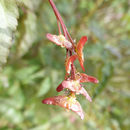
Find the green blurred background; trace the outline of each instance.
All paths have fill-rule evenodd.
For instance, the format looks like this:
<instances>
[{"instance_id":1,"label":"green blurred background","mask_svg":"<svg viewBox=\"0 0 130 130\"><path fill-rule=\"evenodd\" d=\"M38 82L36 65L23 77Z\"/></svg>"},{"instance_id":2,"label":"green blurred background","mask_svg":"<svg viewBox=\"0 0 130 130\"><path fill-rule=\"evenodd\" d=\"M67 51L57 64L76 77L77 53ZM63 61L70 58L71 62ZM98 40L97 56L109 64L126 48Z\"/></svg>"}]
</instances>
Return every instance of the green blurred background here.
<instances>
[{"instance_id":1,"label":"green blurred background","mask_svg":"<svg viewBox=\"0 0 130 130\"><path fill-rule=\"evenodd\" d=\"M0 77L0 130L80 130L130 130L130 70L130 9L129 11L130 4L130 0L54 0L55 3L60 12L69 31L73 39L77 41L84 35L88 35L88 41L84 49L85 63L86 73L96 77L99 79L100 83L96 85L89 83L85 83L86 89L91 96L94 102L90 103L82 96L77 96L77 98L81 104L85 113L85 119L82 121L75 113L67 111L60 107L41 104L42 99L52 96L58 95L55 89L64 78L65 72L64 64L65 56L65 49L58 47L46 39L46 33L58 34L57 24L56 19L48 0L0 0L0 64L1 68ZM78 71L82 72L82 71L77 60L76 64Z\"/></svg>"}]
</instances>

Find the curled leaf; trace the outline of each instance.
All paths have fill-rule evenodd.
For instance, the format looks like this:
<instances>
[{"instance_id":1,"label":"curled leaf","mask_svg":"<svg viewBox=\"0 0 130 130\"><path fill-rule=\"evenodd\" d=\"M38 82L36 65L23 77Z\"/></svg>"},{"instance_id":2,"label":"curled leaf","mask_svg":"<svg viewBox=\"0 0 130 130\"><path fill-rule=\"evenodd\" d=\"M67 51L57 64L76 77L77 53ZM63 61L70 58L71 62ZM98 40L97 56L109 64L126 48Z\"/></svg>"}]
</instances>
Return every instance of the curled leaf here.
<instances>
[{"instance_id":1,"label":"curled leaf","mask_svg":"<svg viewBox=\"0 0 130 130\"><path fill-rule=\"evenodd\" d=\"M69 74L71 70L71 64L77 59L77 55L73 55L71 56L67 59L65 64L66 68L66 72Z\"/></svg>"},{"instance_id":2,"label":"curled leaf","mask_svg":"<svg viewBox=\"0 0 130 130\"><path fill-rule=\"evenodd\" d=\"M83 36L77 44L76 50L79 62L80 62L80 65L83 70L84 71L85 71L84 64L83 66L84 62L83 49L84 46L87 40L87 37L85 36Z\"/></svg>"},{"instance_id":3,"label":"curled leaf","mask_svg":"<svg viewBox=\"0 0 130 130\"><path fill-rule=\"evenodd\" d=\"M64 108L71 110L79 115L82 120L84 119L84 116L83 111L80 104L76 99L75 97L71 96L55 96L53 97L47 98L42 101L43 104L56 105L57 105Z\"/></svg>"},{"instance_id":4,"label":"curled leaf","mask_svg":"<svg viewBox=\"0 0 130 130\"><path fill-rule=\"evenodd\" d=\"M54 43L59 46L64 47L68 49L71 49L72 48L72 44L62 35L53 35L49 33L46 35L47 39L48 39Z\"/></svg>"}]
</instances>

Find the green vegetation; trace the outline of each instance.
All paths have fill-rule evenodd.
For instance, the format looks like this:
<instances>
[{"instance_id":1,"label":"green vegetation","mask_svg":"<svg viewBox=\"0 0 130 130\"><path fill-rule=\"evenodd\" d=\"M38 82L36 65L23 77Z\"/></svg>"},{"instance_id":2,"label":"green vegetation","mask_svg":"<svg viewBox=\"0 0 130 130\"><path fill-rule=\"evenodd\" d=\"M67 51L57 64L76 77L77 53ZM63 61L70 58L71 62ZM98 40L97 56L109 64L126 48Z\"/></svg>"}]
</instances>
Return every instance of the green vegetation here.
<instances>
[{"instance_id":1,"label":"green vegetation","mask_svg":"<svg viewBox=\"0 0 130 130\"><path fill-rule=\"evenodd\" d=\"M94 76L99 79L100 83L96 85L89 83L86 88L85 88L92 97L93 101L91 104L82 96L77 96L77 98L80 102L85 112L85 119L82 121L75 113L66 111L62 108L55 106L51 106L42 104L42 99L58 94L56 91L56 87L60 84L64 77L65 71L64 65L65 55L65 50L48 41L46 37L46 33L58 34L56 18L48 1L46 0L0 0L0 72L0 130L68 130L66 129L75 130L130 130L130 114L129 110L130 106L130 55L130 13L129 9L130 3L126 0L56 0L54 1L62 16L67 27L73 39L77 41L84 35L88 35L88 41L84 48L84 52L86 73ZM77 69L82 72L80 66L76 63L78 67Z\"/></svg>"}]
</instances>

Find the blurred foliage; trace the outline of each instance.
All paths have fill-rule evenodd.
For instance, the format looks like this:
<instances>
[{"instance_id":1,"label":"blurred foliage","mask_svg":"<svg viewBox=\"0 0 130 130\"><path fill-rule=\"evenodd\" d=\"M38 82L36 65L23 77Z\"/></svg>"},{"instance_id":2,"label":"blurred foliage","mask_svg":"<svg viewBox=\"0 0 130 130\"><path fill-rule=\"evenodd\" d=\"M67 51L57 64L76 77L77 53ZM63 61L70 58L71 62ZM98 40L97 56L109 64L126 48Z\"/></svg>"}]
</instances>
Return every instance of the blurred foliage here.
<instances>
[{"instance_id":1,"label":"blurred foliage","mask_svg":"<svg viewBox=\"0 0 130 130\"><path fill-rule=\"evenodd\" d=\"M130 83L130 13L129 6L130 8L130 1L126 0L67 0L53 0L61 13L71 35L77 41L84 35L88 35L88 42L84 49L85 57L85 66L87 74L97 77L100 81L99 85L88 84L87 90L93 98L93 102L89 103L84 97L80 96L77 97L80 101L85 113L85 118L82 122L78 116L71 112L64 111L63 109L56 106L43 105L41 101L43 98L59 94L55 90L64 77L64 68L65 50L58 47L46 39L46 33L58 34L56 19L49 3L47 0L0 0L0 65L2 69L0 73L0 130L59 130L64 130L68 129L73 130L121 130L130 130L130 91L129 87ZM81 70L77 63L77 69L81 71ZM7 58L8 56L8 61L6 64Z\"/></svg>"}]
</instances>

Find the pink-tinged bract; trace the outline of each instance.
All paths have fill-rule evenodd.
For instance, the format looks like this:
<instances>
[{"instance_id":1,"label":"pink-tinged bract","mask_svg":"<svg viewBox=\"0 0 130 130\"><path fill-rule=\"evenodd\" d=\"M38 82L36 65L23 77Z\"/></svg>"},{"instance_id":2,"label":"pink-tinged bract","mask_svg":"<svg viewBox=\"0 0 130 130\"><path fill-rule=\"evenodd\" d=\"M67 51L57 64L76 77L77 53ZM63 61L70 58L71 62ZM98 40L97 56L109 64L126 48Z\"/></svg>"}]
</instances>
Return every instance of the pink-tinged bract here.
<instances>
[{"instance_id":1,"label":"pink-tinged bract","mask_svg":"<svg viewBox=\"0 0 130 130\"><path fill-rule=\"evenodd\" d=\"M72 49L72 44L62 35L53 35L49 33L48 32L46 36L47 38L47 39L51 41L57 45L63 47L67 48L68 49Z\"/></svg>"},{"instance_id":2,"label":"pink-tinged bract","mask_svg":"<svg viewBox=\"0 0 130 130\"><path fill-rule=\"evenodd\" d=\"M85 71L84 64L83 66L84 62L83 49L84 46L87 40L87 37L85 36L83 36L77 44L76 50L79 61L80 65L84 72Z\"/></svg>"},{"instance_id":3,"label":"pink-tinged bract","mask_svg":"<svg viewBox=\"0 0 130 130\"><path fill-rule=\"evenodd\" d=\"M56 96L48 98L47 98L42 101L43 104L56 105L57 105L64 108L71 110L79 115L82 120L84 119L84 114L79 102L77 101L75 97L69 96Z\"/></svg>"},{"instance_id":4,"label":"pink-tinged bract","mask_svg":"<svg viewBox=\"0 0 130 130\"><path fill-rule=\"evenodd\" d=\"M79 82L80 81L68 80L70 81L64 80L57 88L56 90L61 90L57 92L59 92L66 88L67 89L71 90L71 91L76 93L77 94L81 94L86 97L87 100L91 102L92 100L88 93L87 92L81 85Z\"/></svg>"}]
</instances>

